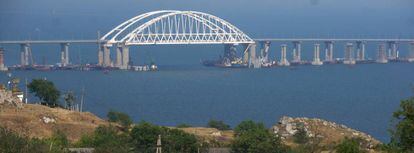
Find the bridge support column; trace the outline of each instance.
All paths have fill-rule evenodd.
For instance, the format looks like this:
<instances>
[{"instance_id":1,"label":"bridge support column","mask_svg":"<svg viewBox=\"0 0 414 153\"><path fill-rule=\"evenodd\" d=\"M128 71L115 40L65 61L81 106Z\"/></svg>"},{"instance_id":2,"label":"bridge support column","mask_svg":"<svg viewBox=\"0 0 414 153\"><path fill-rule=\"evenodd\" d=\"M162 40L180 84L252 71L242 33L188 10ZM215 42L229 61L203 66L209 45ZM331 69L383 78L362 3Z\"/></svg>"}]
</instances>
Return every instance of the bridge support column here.
<instances>
[{"instance_id":1,"label":"bridge support column","mask_svg":"<svg viewBox=\"0 0 414 153\"><path fill-rule=\"evenodd\" d=\"M29 64L29 58L30 48L30 44L21 44L20 47L21 45L20 62L21 66L28 66Z\"/></svg>"},{"instance_id":2,"label":"bridge support column","mask_svg":"<svg viewBox=\"0 0 414 153\"><path fill-rule=\"evenodd\" d=\"M353 44L351 43L347 43L345 47L345 55L343 63L346 64L354 64L356 63L354 57Z\"/></svg>"},{"instance_id":3,"label":"bridge support column","mask_svg":"<svg viewBox=\"0 0 414 153\"><path fill-rule=\"evenodd\" d=\"M249 55L251 44L243 44L244 47L243 58L242 60L243 64L248 65L249 63Z\"/></svg>"},{"instance_id":4,"label":"bridge support column","mask_svg":"<svg viewBox=\"0 0 414 153\"><path fill-rule=\"evenodd\" d=\"M294 46L293 51L293 58L292 63L301 63L301 42L297 41L296 41L294 42L293 43Z\"/></svg>"},{"instance_id":5,"label":"bridge support column","mask_svg":"<svg viewBox=\"0 0 414 153\"><path fill-rule=\"evenodd\" d=\"M264 41L266 42L260 42L261 44L261 62L262 64L266 64L270 63L269 58L269 53L270 43L272 42L268 41Z\"/></svg>"},{"instance_id":6,"label":"bridge support column","mask_svg":"<svg viewBox=\"0 0 414 153\"><path fill-rule=\"evenodd\" d=\"M103 66L103 54L104 46L102 43L100 46L99 44L98 55L98 66Z\"/></svg>"},{"instance_id":7,"label":"bridge support column","mask_svg":"<svg viewBox=\"0 0 414 153\"><path fill-rule=\"evenodd\" d=\"M379 63L388 63L387 54L385 48L385 44L383 43L384 44L380 44L378 47L377 59L376 62Z\"/></svg>"},{"instance_id":8,"label":"bridge support column","mask_svg":"<svg viewBox=\"0 0 414 153\"><path fill-rule=\"evenodd\" d=\"M69 43L61 43L61 66L64 67L68 66L69 64Z\"/></svg>"},{"instance_id":9,"label":"bridge support column","mask_svg":"<svg viewBox=\"0 0 414 153\"><path fill-rule=\"evenodd\" d=\"M323 63L324 62L320 61L320 44L315 44L314 47L314 56L313 60L311 64L314 65L323 65Z\"/></svg>"},{"instance_id":10,"label":"bridge support column","mask_svg":"<svg viewBox=\"0 0 414 153\"><path fill-rule=\"evenodd\" d=\"M120 68L121 70L122 62L122 47L124 47L120 44L117 44L116 51L116 56L115 67Z\"/></svg>"},{"instance_id":11,"label":"bridge support column","mask_svg":"<svg viewBox=\"0 0 414 153\"><path fill-rule=\"evenodd\" d=\"M251 44L249 51L249 62L248 66L250 67L254 66L252 67L256 68L260 67L260 65L257 59L256 58L256 47L257 47L256 43L252 43L254 44Z\"/></svg>"},{"instance_id":12,"label":"bridge support column","mask_svg":"<svg viewBox=\"0 0 414 153\"><path fill-rule=\"evenodd\" d=\"M391 42L388 42L388 59L391 60L396 60L398 58L397 43L393 41L389 41Z\"/></svg>"},{"instance_id":13,"label":"bridge support column","mask_svg":"<svg viewBox=\"0 0 414 153\"><path fill-rule=\"evenodd\" d=\"M333 53L334 46L333 41L326 41L325 44L325 61L328 62L332 63L334 62Z\"/></svg>"},{"instance_id":14,"label":"bridge support column","mask_svg":"<svg viewBox=\"0 0 414 153\"><path fill-rule=\"evenodd\" d=\"M106 44L104 45L103 46L103 66L106 67L110 67L112 66L111 62L110 53L110 49L111 45L107 44Z\"/></svg>"},{"instance_id":15,"label":"bridge support column","mask_svg":"<svg viewBox=\"0 0 414 153\"><path fill-rule=\"evenodd\" d=\"M360 61L364 61L365 59L365 43L361 41L360 41L355 42L357 43L357 59L355 60Z\"/></svg>"},{"instance_id":16,"label":"bridge support column","mask_svg":"<svg viewBox=\"0 0 414 153\"><path fill-rule=\"evenodd\" d=\"M290 64L288 60L287 59L286 53L287 47L287 46L288 45L284 44L282 45L281 46L281 60L279 64L281 66L290 66Z\"/></svg>"},{"instance_id":17,"label":"bridge support column","mask_svg":"<svg viewBox=\"0 0 414 153\"><path fill-rule=\"evenodd\" d=\"M126 70L130 68L128 68L129 64L129 47L125 45L123 45L122 48L122 64L121 69Z\"/></svg>"}]
</instances>

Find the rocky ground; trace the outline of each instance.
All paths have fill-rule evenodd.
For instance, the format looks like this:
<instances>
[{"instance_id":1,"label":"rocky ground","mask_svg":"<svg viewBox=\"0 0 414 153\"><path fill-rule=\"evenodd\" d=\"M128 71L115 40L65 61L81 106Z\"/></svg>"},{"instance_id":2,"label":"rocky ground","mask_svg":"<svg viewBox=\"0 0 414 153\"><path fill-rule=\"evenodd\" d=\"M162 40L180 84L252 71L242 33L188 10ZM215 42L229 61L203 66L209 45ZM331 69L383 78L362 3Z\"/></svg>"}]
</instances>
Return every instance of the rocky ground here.
<instances>
[{"instance_id":1,"label":"rocky ground","mask_svg":"<svg viewBox=\"0 0 414 153\"><path fill-rule=\"evenodd\" d=\"M0 105L0 126L8 128L20 134L25 135L30 137L45 138L52 136L53 132L59 130L66 134L69 140L74 141L78 140L83 134L87 134L93 132L96 127L100 125L108 124L107 122L88 112L83 113L57 108L50 108L45 106L39 105L29 104L25 104L20 108L15 107L8 105Z\"/></svg>"},{"instance_id":2,"label":"rocky ground","mask_svg":"<svg viewBox=\"0 0 414 153\"><path fill-rule=\"evenodd\" d=\"M304 118L306 117L299 118L285 117L281 118L277 124L272 127L273 132L279 135L286 144L291 145L295 145L293 142L293 137L299 128L303 128L306 132L309 138L314 140L317 139L320 146L326 146L340 143L344 138L355 138L361 140L361 146L367 150L373 153L375 147L381 143L381 142L367 134L350 128L344 125L328 121L322 119L312 118Z\"/></svg>"}]
</instances>

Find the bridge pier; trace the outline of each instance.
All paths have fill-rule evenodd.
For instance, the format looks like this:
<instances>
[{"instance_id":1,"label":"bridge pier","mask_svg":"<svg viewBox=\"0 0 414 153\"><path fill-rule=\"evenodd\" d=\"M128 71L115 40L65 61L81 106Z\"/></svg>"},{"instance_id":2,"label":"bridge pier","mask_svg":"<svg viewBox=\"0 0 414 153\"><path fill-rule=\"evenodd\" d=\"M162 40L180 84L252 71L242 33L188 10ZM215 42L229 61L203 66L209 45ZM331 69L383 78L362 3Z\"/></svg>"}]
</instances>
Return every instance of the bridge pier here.
<instances>
[{"instance_id":1,"label":"bridge pier","mask_svg":"<svg viewBox=\"0 0 414 153\"><path fill-rule=\"evenodd\" d=\"M354 58L353 44L351 43L347 43L345 46L345 55L343 63L346 64L356 64L356 62Z\"/></svg>"},{"instance_id":2,"label":"bridge pier","mask_svg":"<svg viewBox=\"0 0 414 153\"><path fill-rule=\"evenodd\" d=\"M61 43L61 66L64 67L68 66L69 64L69 43Z\"/></svg>"},{"instance_id":3,"label":"bridge pier","mask_svg":"<svg viewBox=\"0 0 414 153\"><path fill-rule=\"evenodd\" d=\"M101 43L98 47L98 66L101 66L102 68L103 64L103 53L104 45L102 44Z\"/></svg>"},{"instance_id":4,"label":"bridge pier","mask_svg":"<svg viewBox=\"0 0 414 153\"><path fill-rule=\"evenodd\" d=\"M385 44L383 43L384 44L380 44L378 47L377 59L376 62L379 63L388 63L387 55L385 49Z\"/></svg>"},{"instance_id":5,"label":"bridge pier","mask_svg":"<svg viewBox=\"0 0 414 153\"><path fill-rule=\"evenodd\" d=\"M20 59L21 63L20 61L21 66L29 66L29 60L30 48L30 44L26 43L22 44L20 44L21 48L20 51L21 51L20 55Z\"/></svg>"},{"instance_id":6,"label":"bridge pier","mask_svg":"<svg viewBox=\"0 0 414 153\"><path fill-rule=\"evenodd\" d=\"M294 45L293 52L293 58L292 63L301 63L301 42L299 41L294 41L293 44Z\"/></svg>"},{"instance_id":7,"label":"bridge pier","mask_svg":"<svg viewBox=\"0 0 414 153\"><path fill-rule=\"evenodd\" d=\"M407 58L408 62L414 62L414 42L410 42L409 45L409 49L408 60Z\"/></svg>"},{"instance_id":8,"label":"bridge pier","mask_svg":"<svg viewBox=\"0 0 414 153\"><path fill-rule=\"evenodd\" d=\"M314 47L314 56L313 60L311 64L314 65L323 65L323 62L321 62L320 57L320 44L315 44Z\"/></svg>"},{"instance_id":9,"label":"bridge pier","mask_svg":"<svg viewBox=\"0 0 414 153\"><path fill-rule=\"evenodd\" d=\"M325 41L325 61L328 62L333 63L334 61L333 54L334 44L333 46L333 41Z\"/></svg>"},{"instance_id":10,"label":"bridge pier","mask_svg":"<svg viewBox=\"0 0 414 153\"><path fill-rule=\"evenodd\" d=\"M128 69L129 59L129 47L124 44L117 44L116 53L116 62L115 67L120 68L118 69L126 70Z\"/></svg>"},{"instance_id":11,"label":"bridge pier","mask_svg":"<svg viewBox=\"0 0 414 153\"><path fill-rule=\"evenodd\" d=\"M265 41L263 42L264 41L260 42L261 46L261 64L265 64L265 65L269 63L270 63L269 58L269 53L270 43L272 42L268 41Z\"/></svg>"},{"instance_id":12,"label":"bridge pier","mask_svg":"<svg viewBox=\"0 0 414 153\"><path fill-rule=\"evenodd\" d=\"M398 50L397 43L394 41L389 41L388 44L388 59L391 60L396 60L398 57Z\"/></svg>"},{"instance_id":13,"label":"bridge pier","mask_svg":"<svg viewBox=\"0 0 414 153\"><path fill-rule=\"evenodd\" d=\"M357 43L357 59L355 60L360 61L364 61L365 59L365 42L359 41L355 42Z\"/></svg>"},{"instance_id":14,"label":"bridge pier","mask_svg":"<svg viewBox=\"0 0 414 153\"><path fill-rule=\"evenodd\" d=\"M279 64L281 66L290 66L290 64L288 60L287 59L286 53L287 47L287 46L288 45L284 44L282 45L281 46L281 60Z\"/></svg>"},{"instance_id":15,"label":"bridge pier","mask_svg":"<svg viewBox=\"0 0 414 153\"><path fill-rule=\"evenodd\" d=\"M112 67L112 65L110 55L110 49L111 45L109 44L105 44L101 47L103 47L103 67Z\"/></svg>"}]
</instances>

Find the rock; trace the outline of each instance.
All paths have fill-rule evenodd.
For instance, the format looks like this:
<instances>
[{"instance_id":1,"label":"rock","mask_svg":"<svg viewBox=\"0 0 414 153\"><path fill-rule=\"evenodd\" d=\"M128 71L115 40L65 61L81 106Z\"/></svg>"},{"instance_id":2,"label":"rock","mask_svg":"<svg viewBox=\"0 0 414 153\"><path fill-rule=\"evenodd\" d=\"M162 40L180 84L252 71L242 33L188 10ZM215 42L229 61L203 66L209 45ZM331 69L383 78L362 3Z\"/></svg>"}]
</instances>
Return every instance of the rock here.
<instances>
[{"instance_id":1,"label":"rock","mask_svg":"<svg viewBox=\"0 0 414 153\"><path fill-rule=\"evenodd\" d=\"M56 123L56 120L55 119L50 117L45 116L43 117L42 118L43 123L47 124L50 123Z\"/></svg>"}]
</instances>

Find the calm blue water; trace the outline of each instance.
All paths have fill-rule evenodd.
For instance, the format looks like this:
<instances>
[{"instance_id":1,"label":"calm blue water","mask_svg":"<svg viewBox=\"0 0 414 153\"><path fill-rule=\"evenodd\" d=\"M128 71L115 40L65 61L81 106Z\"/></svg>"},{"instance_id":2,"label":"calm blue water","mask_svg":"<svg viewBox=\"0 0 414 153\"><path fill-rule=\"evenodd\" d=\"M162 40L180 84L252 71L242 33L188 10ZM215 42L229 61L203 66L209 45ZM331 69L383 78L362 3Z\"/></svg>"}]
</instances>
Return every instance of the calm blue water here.
<instances>
[{"instance_id":1,"label":"calm blue water","mask_svg":"<svg viewBox=\"0 0 414 153\"><path fill-rule=\"evenodd\" d=\"M410 84L414 83L414 77L413 64L404 63L359 65L351 68L343 65L328 65L320 67L304 66L296 69L282 68L258 69L233 69L207 68L196 64L192 66L164 66L163 71L146 73L115 71L105 75L99 71L82 72L78 71L63 71L49 72L27 71L14 71L14 75L23 78L39 78L44 77L55 82L58 88L62 90L73 90L79 93L82 84L86 89L86 109L104 118L107 111L113 109L125 112L131 115L135 121L145 120L161 125L173 126L183 122L197 126L203 126L211 119L219 119L234 126L243 120L250 119L263 122L268 126L276 123L281 116L285 115L297 117L316 117L338 122L368 133L383 141L388 141L388 130L392 112L397 109L400 100L412 96ZM3 73L1 79L3 83L6 77Z\"/></svg>"}]
</instances>

